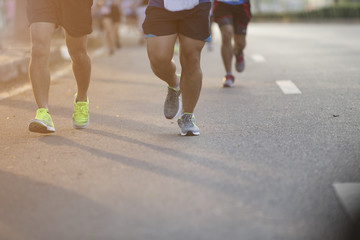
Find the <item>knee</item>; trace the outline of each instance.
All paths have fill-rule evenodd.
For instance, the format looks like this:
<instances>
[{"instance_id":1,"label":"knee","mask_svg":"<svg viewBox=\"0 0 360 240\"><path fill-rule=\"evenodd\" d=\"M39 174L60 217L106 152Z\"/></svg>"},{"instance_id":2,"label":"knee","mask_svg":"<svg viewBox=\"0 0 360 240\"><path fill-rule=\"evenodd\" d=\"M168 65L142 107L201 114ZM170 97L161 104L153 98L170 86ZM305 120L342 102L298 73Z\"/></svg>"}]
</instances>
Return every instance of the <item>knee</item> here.
<instances>
[{"instance_id":1,"label":"knee","mask_svg":"<svg viewBox=\"0 0 360 240\"><path fill-rule=\"evenodd\" d=\"M71 48L68 48L69 54L73 62L78 62L89 61L89 57L85 48L78 48L80 49L73 48L69 47Z\"/></svg>"},{"instance_id":2,"label":"knee","mask_svg":"<svg viewBox=\"0 0 360 240\"><path fill-rule=\"evenodd\" d=\"M231 43L233 36L233 32L229 30L225 30L223 31L222 32L222 40L223 44L231 44Z\"/></svg>"},{"instance_id":3,"label":"knee","mask_svg":"<svg viewBox=\"0 0 360 240\"><path fill-rule=\"evenodd\" d=\"M149 53L149 58L150 62L153 67L160 67L166 65L168 65L172 60L172 58L167 56L163 54L151 53L150 55Z\"/></svg>"},{"instance_id":4,"label":"knee","mask_svg":"<svg viewBox=\"0 0 360 240\"><path fill-rule=\"evenodd\" d=\"M243 50L246 46L246 42L244 41L239 41L235 43L235 48L238 49Z\"/></svg>"},{"instance_id":5,"label":"knee","mask_svg":"<svg viewBox=\"0 0 360 240\"><path fill-rule=\"evenodd\" d=\"M48 58L48 57L50 53L50 47L46 47L46 44L45 46L41 44L33 44L31 50L31 57L34 59L39 59Z\"/></svg>"},{"instance_id":6,"label":"knee","mask_svg":"<svg viewBox=\"0 0 360 240\"><path fill-rule=\"evenodd\" d=\"M182 53L181 52L180 58L181 64L183 68L183 69L187 69L190 71L194 71L200 68L200 60L201 56L200 52L196 51L192 51L194 52Z\"/></svg>"}]
</instances>

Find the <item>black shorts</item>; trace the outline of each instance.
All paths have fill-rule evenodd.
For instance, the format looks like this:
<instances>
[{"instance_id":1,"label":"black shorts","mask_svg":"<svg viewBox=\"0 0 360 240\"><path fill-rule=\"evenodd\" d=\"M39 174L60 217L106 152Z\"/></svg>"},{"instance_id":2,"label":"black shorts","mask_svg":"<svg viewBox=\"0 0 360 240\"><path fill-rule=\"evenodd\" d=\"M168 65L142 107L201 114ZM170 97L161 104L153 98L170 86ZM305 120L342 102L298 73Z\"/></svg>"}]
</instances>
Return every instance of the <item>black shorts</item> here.
<instances>
[{"instance_id":1,"label":"black shorts","mask_svg":"<svg viewBox=\"0 0 360 240\"><path fill-rule=\"evenodd\" d=\"M147 37L164 36L175 34L180 34L193 39L204 41L211 41L210 29L209 12L211 7L211 3L201 3L191 10L187 10L172 12L162 8L154 7L147 7L146 12L146 18L142 26L145 33Z\"/></svg>"},{"instance_id":2,"label":"black shorts","mask_svg":"<svg viewBox=\"0 0 360 240\"><path fill-rule=\"evenodd\" d=\"M27 0L27 14L28 20L30 25L36 22L44 22L53 23L62 26L66 31L70 35L74 37L80 37L88 34L92 32L92 21L91 8L94 0Z\"/></svg>"},{"instance_id":3,"label":"black shorts","mask_svg":"<svg viewBox=\"0 0 360 240\"><path fill-rule=\"evenodd\" d=\"M246 35L247 29L248 24L251 18L251 7L250 2L244 3L240 5L233 5L227 4L220 2L218 2L214 4L213 9L213 14L214 20L218 23L219 27L221 27L225 25L233 25L235 34Z\"/></svg>"}]
</instances>

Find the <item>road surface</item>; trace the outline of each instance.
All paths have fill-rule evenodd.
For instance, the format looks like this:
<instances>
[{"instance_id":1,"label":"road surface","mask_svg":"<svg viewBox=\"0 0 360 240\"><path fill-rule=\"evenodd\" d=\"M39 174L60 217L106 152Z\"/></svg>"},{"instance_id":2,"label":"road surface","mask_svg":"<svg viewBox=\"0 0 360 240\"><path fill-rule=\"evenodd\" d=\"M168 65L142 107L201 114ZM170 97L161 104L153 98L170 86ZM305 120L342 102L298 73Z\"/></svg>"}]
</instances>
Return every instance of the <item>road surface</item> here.
<instances>
[{"instance_id":1,"label":"road surface","mask_svg":"<svg viewBox=\"0 0 360 240\"><path fill-rule=\"evenodd\" d=\"M349 183L357 185L360 181L360 43L360 24L338 23L307 24L269 23L252 23L249 28L248 43L246 50L246 72L236 75L236 88L224 89L220 87L224 72L220 56L220 38L215 27L214 51L204 50L202 58L204 77L202 94L196 110L197 121L202 135L198 137L180 137L176 120L166 120L163 116L163 104L167 87L152 74L144 46L128 45L111 57L104 55L93 58L93 71L90 92L91 123L86 130L74 130L71 124L72 107L75 84L71 71L65 71L53 81L50 94L50 109L57 132L46 136L27 131L28 123L34 116L36 108L31 90L0 100L0 239L9 240L98 240L143 240L302 240L306 239L333 240L347 239L353 223L356 205L346 205L349 199L334 187Z\"/></svg>"}]
</instances>

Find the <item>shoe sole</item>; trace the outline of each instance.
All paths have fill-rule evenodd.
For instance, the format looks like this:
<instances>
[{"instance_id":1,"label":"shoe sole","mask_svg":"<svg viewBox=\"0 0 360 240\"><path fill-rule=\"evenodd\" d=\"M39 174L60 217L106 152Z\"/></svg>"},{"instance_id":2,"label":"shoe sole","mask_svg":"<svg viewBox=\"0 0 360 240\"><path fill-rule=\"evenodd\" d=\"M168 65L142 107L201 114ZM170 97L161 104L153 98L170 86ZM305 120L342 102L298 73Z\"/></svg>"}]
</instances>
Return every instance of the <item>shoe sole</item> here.
<instances>
[{"instance_id":1,"label":"shoe sole","mask_svg":"<svg viewBox=\"0 0 360 240\"><path fill-rule=\"evenodd\" d=\"M182 137L183 136L198 136L201 134L198 132L189 131L185 132L186 133L182 132L180 133Z\"/></svg>"},{"instance_id":2,"label":"shoe sole","mask_svg":"<svg viewBox=\"0 0 360 240\"><path fill-rule=\"evenodd\" d=\"M225 83L221 86L223 86L223 88L232 88L236 85L233 83L231 84Z\"/></svg>"},{"instance_id":3,"label":"shoe sole","mask_svg":"<svg viewBox=\"0 0 360 240\"><path fill-rule=\"evenodd\" d=\"M31 121L29 125L29 131L39 133L53 133L55 132L55 128L54 127L50 127L46 125L42 122L36 119L35 119Z\"/></svg>"},{"instance_id":4,"label":"shoe sole","mask_svg":"<svg viewBox=\"0 0 360 240\"><path fill-rule=\"evenodd\" d=\"M82 125L76 125L73 121L73 128L78 129L84 129L89 125L90 119L86 124Z\"/></svg>"}]
</instances>

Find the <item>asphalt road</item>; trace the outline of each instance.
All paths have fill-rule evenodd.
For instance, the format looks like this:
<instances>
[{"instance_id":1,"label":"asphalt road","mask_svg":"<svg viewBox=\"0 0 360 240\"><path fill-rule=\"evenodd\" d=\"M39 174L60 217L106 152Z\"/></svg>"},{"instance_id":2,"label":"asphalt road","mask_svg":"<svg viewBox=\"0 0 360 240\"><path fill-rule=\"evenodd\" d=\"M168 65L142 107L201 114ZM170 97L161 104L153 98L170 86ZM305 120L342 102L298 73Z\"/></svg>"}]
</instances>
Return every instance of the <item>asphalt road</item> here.
<instances>
[{"instance_id":1,"label":"asphalt road","mask_svg":"<svg viewBox=\"0 0 360 240\"><path fill-rule=\"evenodd\" d=\"M178 240L311 240L346 240L355 222L334 189L334 183L360 183L360 42L360 24L350 23L297 24L253 23L249 26L248 43L246 50L246 72L236 75L236 88L224 89L219 86L224 73L220 55L220 39L215 30L214 51L204 50L202 60L204 76L202 95L196 110L197 122L201 131L200 137L181 137L175 120L165 120L162 110L167 87L151 73L144 46L129 45L110 57L103 55L93 59L93 71L90 92L91 123L86 130L74 130L71 124L72 105L75 85L71 72L66 72L51 83L50 108L57 132L51 135L41 135L28 132L28 121L34 117L36 107L30 90L0 101L0 239L9 240L99 240ZM285 81L290 81L290 89L281 84Z\"/></svg>"}]
</instances>

